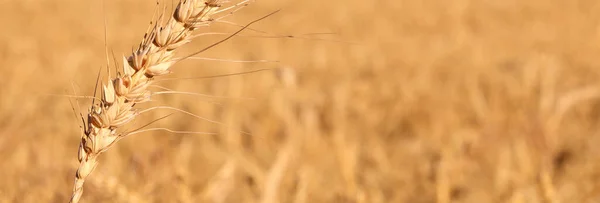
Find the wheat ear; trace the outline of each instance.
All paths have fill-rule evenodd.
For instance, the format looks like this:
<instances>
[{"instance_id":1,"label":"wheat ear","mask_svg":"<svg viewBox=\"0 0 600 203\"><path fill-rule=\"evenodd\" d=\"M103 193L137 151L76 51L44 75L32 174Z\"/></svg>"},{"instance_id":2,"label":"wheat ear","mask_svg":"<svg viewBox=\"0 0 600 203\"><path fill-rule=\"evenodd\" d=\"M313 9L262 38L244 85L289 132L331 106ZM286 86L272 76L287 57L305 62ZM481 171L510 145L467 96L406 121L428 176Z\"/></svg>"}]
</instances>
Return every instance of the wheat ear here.
<instances>
[{"instance_id":1,"label":"wheat ear","mask_svg":"<svg viewBox=\"0 0 600 203\"><path fill-rule=\"evenodd\" d=\"M157 22L166 22L161 26L157 23L149 29L139 46L131 55L123 59L122 72L102 85L102 97L99 102L93 104L84 122L84 127L78 151L78 159L80 164L75 176L75 182L70 202L77 203L83 194L83 186L86 179L98 164L98 156L123 137L127 136L128 132L118 132L118 128L133 120L140 112L133 108L135 104L150 100L151 93L148 89L152 82L154 77L170 73L170 67L180 59L173 58L174 50L190 41L193 37L192 32L201 27L210 25L214 20L214 15L246 5L248 1L243 1L230 7L222 7L220 0L180 0L171 16L167 17L163 16L158 18Z\"/></svg>"}]
</instances>

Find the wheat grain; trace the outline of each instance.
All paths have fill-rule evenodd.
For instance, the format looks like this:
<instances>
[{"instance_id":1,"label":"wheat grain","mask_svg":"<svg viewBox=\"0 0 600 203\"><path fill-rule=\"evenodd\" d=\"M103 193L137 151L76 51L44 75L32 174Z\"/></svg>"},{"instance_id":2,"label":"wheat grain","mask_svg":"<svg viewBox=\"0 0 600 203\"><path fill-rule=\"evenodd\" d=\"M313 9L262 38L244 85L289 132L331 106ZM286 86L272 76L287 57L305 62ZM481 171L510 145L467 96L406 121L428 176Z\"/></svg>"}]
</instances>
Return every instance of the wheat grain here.
<instances>
[{"instance_id":1,"label":"wheat grain","mask_svg":"<svg viewBox=\"0 0 600 203\"><path fill-rule=\"evenodd\" d=\"M119 132L118 128L133 120L141 112L133 108L135 104L148 101L152 95L148 87L152 84L154 76L160 76L170 73L169 68L178 61L186 58L174 59L174 50L190 41L193 37L192 32L201 27L210 25L214 20L215 15L227 11L231 11L223 15L226 16L246 5L249 0L243 1L228 7L222 7L222 1L216 0L182 0L177 5L172 15L166 20L164 15L158 18L156 24L150 27L136 51L127 57L123 57L122 72L102 85L101 100L97 103L92 105L85 121L78 153L78 159L80 164L76 173L73 191L70 202L77 203L83 194L83 186L86 179L98 164L98 156L107 150L119 140L128 135L137 132ZM166 22L161 27L160 22Z\"/></svg>"}]
</instances>

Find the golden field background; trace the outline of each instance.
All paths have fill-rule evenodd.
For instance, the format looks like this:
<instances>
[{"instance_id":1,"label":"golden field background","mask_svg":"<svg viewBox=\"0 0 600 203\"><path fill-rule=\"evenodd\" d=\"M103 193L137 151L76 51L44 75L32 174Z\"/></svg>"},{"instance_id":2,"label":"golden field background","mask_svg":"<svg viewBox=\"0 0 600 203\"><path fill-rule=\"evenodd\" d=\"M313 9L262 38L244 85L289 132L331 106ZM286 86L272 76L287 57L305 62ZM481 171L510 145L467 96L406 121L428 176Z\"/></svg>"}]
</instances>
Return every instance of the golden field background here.
<instances>
[{"instance_id":1,"label":"golden field background","mask_svg":"<svg viewBox=\"0 0 600 203\"><path fill-rule=\"evenodd\" d=\"M177 130L215 132L219 135L184 135L161 132L145 133L126 138L102 156L98 167L87 181L82 202L350 202L407 202L411 203L488 202L600 202L600 42L600 2L593 0L477 0L320 1L316 0L294 1L260 0L228 19L243 24L277 9L284 10L252 27L276 34L292 34L333 32L337 35L305 35L313 39L293 39L237 37L200 56L252 60L279 60L279 63L239 63L189 60L175 66L173 77L209 76L267 68L274 70L242 75L206 79L169 81L161 84L175 89L215 95L223 98L208 98L179 95L156 96L148 105L166 105L181 108L224 123L220 125L176 114L153 125ZM0 101L0 202L68 202L77 164L76 154L80 135L67 97L52 94L72 94L71 82L79 95L92 95L97 70L106 65L103 21L107 21L108 47L120 58L138 44L154 11L155 1L130 0L106 1L103 15L101 1L47 0L0 1ZM225 36L201 37L179 53L191 53ZM138 126L171 112L156 111L136 121ZM231 26L215 26L214 30L233 31ZM81 100L81 111L86 111L90 101ZM358 43L321 41L317 37Z\"/></svg>"}]
</instances>

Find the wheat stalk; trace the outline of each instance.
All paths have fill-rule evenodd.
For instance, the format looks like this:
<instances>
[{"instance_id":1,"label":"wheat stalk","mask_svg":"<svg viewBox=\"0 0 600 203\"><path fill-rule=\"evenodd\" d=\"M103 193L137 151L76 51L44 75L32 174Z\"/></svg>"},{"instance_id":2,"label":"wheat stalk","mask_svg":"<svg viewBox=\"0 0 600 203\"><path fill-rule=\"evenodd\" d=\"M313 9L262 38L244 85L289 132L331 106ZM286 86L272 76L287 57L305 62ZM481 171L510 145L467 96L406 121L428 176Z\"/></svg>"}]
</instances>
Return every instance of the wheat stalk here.
<instances>
[{"instance_id":1,"label":"wheat stalk","mask_svg":"<svg viewBox=\"0 0 600 203\"><path fill-rule=\"evenodd\" d=\"M200 52L181 58L174 58L174 50L191 41L195 36L191 33L200 27L207 26L215 21L214 16L221 13L230 14L238 8L247 5L249 0L243 1L229 7L222 7L222 0L181 0L177 5L173 13L168 19L163 16L158 17L157 22L166 22L161 26L157 23L149 29L136 51L127 57L123 57L122 72L102 85L101 98L98 103L92 105L84 122L78 153L78 159L80 164L76 173L73 191L70 202L75 203L79 201L83 193L83 186L86 179L98 164L98 157L118 141L124 137L135 132L119 132L118 128L133 120L141 112L133 108L138 103L149 101L152 92L147 88L152 84L154 76L160 76L170 73L170 67L177 62ZM244 27L246 27L255 22L254 21Z\"/></svg>"}]
</instances>

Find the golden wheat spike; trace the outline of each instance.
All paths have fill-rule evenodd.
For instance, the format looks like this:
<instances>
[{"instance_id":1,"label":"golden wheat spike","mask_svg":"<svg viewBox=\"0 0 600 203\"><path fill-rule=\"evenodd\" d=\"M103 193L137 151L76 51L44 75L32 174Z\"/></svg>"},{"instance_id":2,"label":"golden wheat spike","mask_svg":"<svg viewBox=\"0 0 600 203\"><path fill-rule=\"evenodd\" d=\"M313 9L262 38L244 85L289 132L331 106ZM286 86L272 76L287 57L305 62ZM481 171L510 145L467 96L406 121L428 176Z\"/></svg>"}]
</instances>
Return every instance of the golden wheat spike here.
<instances>
[{"instance_id":1,"label":"golden wheat spike","mask_svg":"<svg viewBox=\"0 0 600 203\"><path fill-rule=\"evenodd\" d=\"M201 27L210 25L213 21L213 15L225 11L237 8L242 5L246 5L248 1L243 1L229 7L222 7L222 1L216 0L181 0L177 5L172 15L167 19L163 19L164 15L159 18L155 24L144 37L138 48L129 57L124 57L122 67L122 73L111 79L102 86L101 99L99 103L93 104L88 113L85 129L79 146L78 157L80 164L76 173L73 191L70 202L78 203L83 193L83 186L86 179L98 164L97 157L127 134L119 133L118 129L135 118L140 113L132 107L137 103L145 102L150 99L151 93L148 88L152 83L154 77L170 73L170 67L178 61L173 59L174 50L191 41L193 31ZM160 24L164 20L164 24Z\"/></svg>"}]
</instances>

